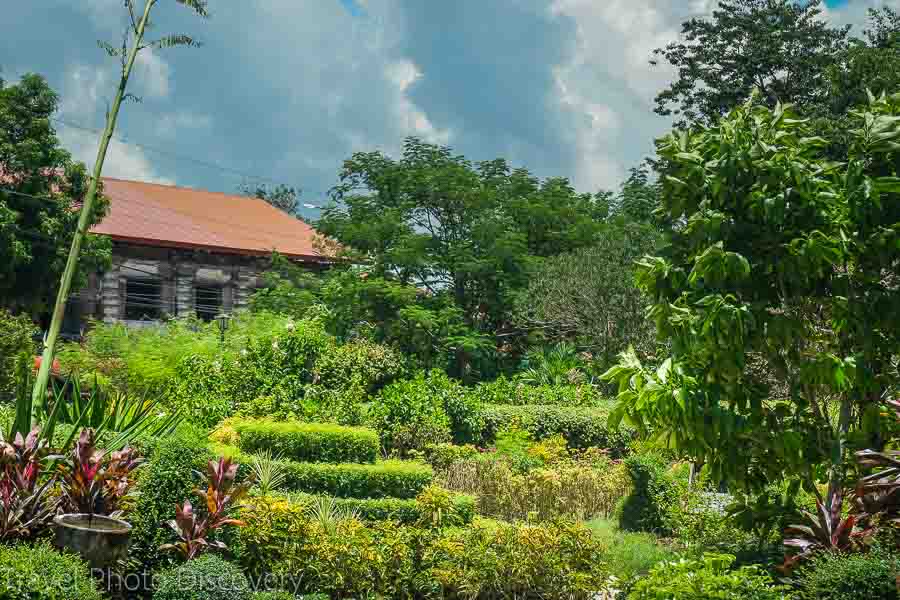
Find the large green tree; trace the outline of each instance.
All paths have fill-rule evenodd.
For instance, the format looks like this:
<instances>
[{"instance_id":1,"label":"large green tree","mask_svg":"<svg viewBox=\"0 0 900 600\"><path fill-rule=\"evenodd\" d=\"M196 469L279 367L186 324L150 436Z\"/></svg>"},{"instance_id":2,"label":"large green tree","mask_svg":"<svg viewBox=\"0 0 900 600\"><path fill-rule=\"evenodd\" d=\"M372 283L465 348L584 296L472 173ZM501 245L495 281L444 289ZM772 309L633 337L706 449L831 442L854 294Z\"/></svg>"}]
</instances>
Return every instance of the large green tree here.
<instances>
[{"instance_id":1,"label":"large green tree","mask_svg":"<svg viewBox=\"0 0 900 600\"><path fill-rule=\"evenodd\" d=\"M710 18L693 18L682 24L683 39L656 50L654 54L677 69L677 79L656 97L656 112L661 115L673 115L679 127L694 122L713 122L749 98L754 89L760 90L762 103L772 108L778 102L795 104L802 111L828 102L828 68L836 64L847 45L849 27L833 28L822 17L822 0L721 0Z\"/></svg>"},{"instance_id":2,"label":"large green tree","mask_svg":"<svg viewBox=\"0 0 900 600\"><path fill-rule=\"evenodd\" d=\"M509 321L513 295L526 284L529 268L538 260L587 245L595 239L607 206L591 194L577 194L565 178L539 179L524 169L512 169L503 159L474 163L446 148L412 138L405 140L402 156L396 160L379 152L357 153L344 163L340 184L333 189L334 205L326 210L317 225L321 232L336 239L356 261L369 264L372 277L392 279L403 285L415 285L434 297L447 297L461 316L463 324L474 332L497 336L498 346ZM462 350L458 355L461 371L468 359Z\"/></svg>"},{"instance_id":3,"label":"large green tree","mask_svg":"<svg viewBox=\"0 0 900 600\"><path fill-rule=\"evenodd\" d=\"M61 146L51 121L59 102L58 96L39 75L27 74L16 84L9 85L0 80L0 306L35 313L44 310L52 300L58 280L63 270L78 220L78 204L84 195L89 177L84 165L75 161ZM86 273L106 265L110 259L111 243L106 237L92 236L84 243L75 289L84 282ZM109 203L101 197L92 209L89 224L99 222Z\"/></svg>"},{"instance_id":4,"label":"large green tree","mask_svg":"<svg viewBox=\"0 0 900 600\"><path fill-rule=\"evenodd\" d=\"M658 336L670 345L671 353L658 369L646 369L632 352L605 375L621 385L615 417L625 417L694 460L706 461L714 475L749 490L789 477L800 478L813 493L818 483L829 483L826 507L838 502L852 449L883 444L879 405L897 386L896 358L900 352L900 177L900 94L851 112L851 136L847 162L830 162L826 153L828 141L811 135L810 125L782 104L770 109L750 101L713 126L701 126L690 132L675 132L661 141L658 150L669 165L662 189L662 208L669 218L666 250L638 264L638 284L650 298Z\"/></svg>"}]
</instances>

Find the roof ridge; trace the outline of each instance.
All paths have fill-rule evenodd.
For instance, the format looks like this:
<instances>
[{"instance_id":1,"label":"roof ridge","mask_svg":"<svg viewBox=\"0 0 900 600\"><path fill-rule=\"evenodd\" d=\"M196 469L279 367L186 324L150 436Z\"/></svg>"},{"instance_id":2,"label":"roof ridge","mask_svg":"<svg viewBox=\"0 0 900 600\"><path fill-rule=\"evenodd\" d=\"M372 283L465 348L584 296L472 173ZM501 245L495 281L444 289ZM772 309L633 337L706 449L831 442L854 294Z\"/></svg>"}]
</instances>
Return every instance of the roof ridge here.
<instances>
[{"instance_id":1,"label":"roof ridge","mask_svg":"<svg viewBox=\"0 0 900 600\"><path fill-rule=\"evenodd\" d=\"M135 184L159 187L169 189L181 190L209 194L213 194L238 199L243 199L264 202L267 206L272 206L263 199L253 196L248 196L240 194L236 194L178 185L127 179L106 176L102 176L101 179L106 180L110 180L128 184Z\"/></svg>"}]
</instances>

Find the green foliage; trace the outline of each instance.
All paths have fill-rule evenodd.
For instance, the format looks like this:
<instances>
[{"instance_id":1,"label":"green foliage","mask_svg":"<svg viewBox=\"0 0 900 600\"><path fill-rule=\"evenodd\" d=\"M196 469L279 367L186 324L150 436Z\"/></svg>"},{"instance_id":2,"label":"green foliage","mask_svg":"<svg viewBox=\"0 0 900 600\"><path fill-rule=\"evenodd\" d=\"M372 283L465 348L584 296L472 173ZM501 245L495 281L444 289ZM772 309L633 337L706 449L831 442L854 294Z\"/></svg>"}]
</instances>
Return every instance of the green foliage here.
<instances>
[{"instance_id":1,"label":"green foliage","mask_svg":"<svg viewBox=\"0 0 900 600\"><path fill-rule=\"evenodd\" d=\"M207 554L165 571L159 574L157 587L152 600L255 600L250 584L238 566L214 555Z\"/></svg>"},{"instance_id":2,"label":"green foliage","mask_svg":"<svg viewBox=\"0 0 900 600\"><path fill-rule=\"evenodd\" d=\"M13 400L16 385L15 374L17 372L16 363L20 354L27 354L29 361L34 353L34 345L32 337L37 330L29 317L25 315L16 316L0 307L0 402Z\"/></svg>"},{"instance_id":3,"label":"green foliage","mask_svg":"<svg viewBox=\"0 0 900 600\"><path fill-rule=\"evenodd\" d=\"M485 598L512 597L528 592L548 598L590 598L592 592L601 589L605 576L599 544L594 541L586 528L568 523L513 525L477 522L469 527L432 531L379 522L364 525L355 519L345 519L338 522L334 531L328 531L310 518L302 507L278 499L261 499L242 510L241 517L248 525L240 529L241 562L252 574L271 573L276 577L286 575L299 576L304 590L319 590L337 597L365 597L370 596L440 598L454 597Z\"/></svg>"},{"instance_id":4,"label":"green foliage","mask_svg":"<svg viewBox=\"0 0 900 600\"><path fill-rule=\"evenodd\" d=\"M445 470L453 464L460 461L474 458L479 454L478 449L471 445L457 445L449 443L442 443L425 447L424 456L425 460L433 467L440 470Z\"/></svg>"},{"instance_id":5,"label":"green foliage","mask_svg":"<svg viewBox=\"0 0 900 600\"><path fill-rule=\"evenodd\" d=\"M379 432L384 449L404 455L413 450L421 450L430 445L450 441L452 437L452 424L445 407L443 390L438 386L450 383L446 376L434 371L427 376L420 372L415 379L400 381L386 387L379 395L370 412L371 423ZM449 395L455 391L446 390Z\"/></svg>"},{"instance_id":6,"label":"green foliage","mask_svg":"<svg viewBox=\"0 0 900 600\"><path fill-rule=\"evenodd\" d=\"M518 298L516 308L517 321L529 329L536 329L547 341L572 340L590 353L590 360L595 361L604 369L614 362L616 355L631 345L644 357L656 351L651 324L645 317L644 312L647 301L634 286L634 261L655 250L661 236L650 224L610 222L604 225L594 245L547 259L531 275L527 290ZM569 373L580 361L570 360L571 366L554 378L557 384L571 383Z\"/></svg>"},{"instance_id":7,"label":"green foliage","mask_svg":"<svg viewBox=\"0 0 900 600\"><path fill-rule=\"evenodd\" d=\"M652 534L640 532L624 532L619 530L612 521L604 519L594 519L586 524L604 547L603 558L611 574L619 580L622 587L627 588L639 577L647 574L651 568L660 563L675 558L674 552L665 546Z\"/></svg>"},{"instance_id":8,"label":"green foliage","mask_svg":"<svg viewBox=\"0 0 900 600\"><path fill-rule=\"evenodd\" d=\"M477 497L478 514L511 521L527 520L546 521L561 518L584 520L598 516L609 517L622 497L629 493L630 485L624 466L604 459L594 464L579 463L571 460L563 460L551 465L535 467L523 473L518 464L508 458L494 455L486 455L480 458L454 462L439 473L439 482L449 489Z\"/></svg>"},{"instance_id":9,"label":"green foliage","mask_svg":"<svg viewBox=\"0 0 900 600\"><path fill-rule=\"evenodd\" d=\"M589 406L608 405L611 401L602 395L597 387L589 384L531 385L516 379L510 379L502 376L491 382L480 383L469 391L473 394L484 404L513 405L549 405L572 406Z\"/></svg>"},{"instance_id":10,"label":"green foliage","mask_svg":"<svg viewBox=\"0 0 900 600\"><path fill-rule=\"evenodd\" d=\"M493 339L482 340L480 335L492 337L508 319L514 292L527 282L528 268L539 258L584 246L592 241L599 225L595 218L602 208L590 194L577 194L565 179L538 180L525 169L511 169L502 159L475 164L443 148L412 138L405 140L402 158L396 161L379 152L356 153L344 163L340 184L334 189L335 205L325 210L317 228L341 243L348 254L364 258L373 266L371 276L403 286L414 282L445 301L443 305L460 317L458 327L428 327L442 336L428 345L450 352L450 373L464 380L470 378L472 366L498 345ZM447 322L445 311L426 301L407 306L402 319L422 323L434 319ZM421 309L428 312L424 319L409 313ZM383 326L377 318L372 320L380 330Z\"/></svg>"},{"instance_id":11,"label":"green foliage","mask_svg":"<svg viewBox=\"0 0 900 600\"><path fill-rule=\"evenodd\" d=\"M374 463L378 455L379 443L377 432L366 428L350 427L320 423L286 422L238 419L231 422L231 426L238 434L238 445L245 452L271 451L287 459L299 462L325 462L338 463L345 462Z\"/></svg>"},{"instance_id":12,"label":"green foliage","mask_svg":"<svg viewBox=\"0 0 900 600\"><path fill-rule=\"evenodd\" d=\"M899 596L897 588L897 576L900 571L900 562L897 557L880 550L864 554L847 554L824 552L816 556L812 562L799 569L793 578L793 584L798 590L798 599L805 600L896 600Z\"/></svg>"},{"instance_id":13,"label":"green foliage","mask_svg":"<svg viewBox=\"0 0 900 600\"><path fill-rule=\"evenodd\" d=\"M669 135L660 142L659 153L668 163L661 206L671 224L668 249L663 256L649 257L638 264L637 284L654 300L650 312L660 336L671 345L670 355L657 370L648 369L630 352L604 376L620 385L619 404L613 419L624 418L655 439L708 466L715 481L727 481L737 489L760 490L773 481L799 477L808 491L828 480L828 506L838 495L851 450L880 434L879 403L897 379L891 358L898 342L898 296L884 278L884 269L896 259L895 226L899 223L896 151L900 132L900 96L872 100L870 106L851 113L853 128L848 162L830 163L822 150L826 141L810 136L810 127L780 104L773 110L749 104L738 108L714 126Z\"/></svg>"},{"instance_id":14,"label":"green foliage","mask_svg":"<svg viewBox=\"0 0 900 600\"><path fill-rule=\"evenodd\" d=\"M300 463L287 460L280 461L285 477L283 486L285 490L305 492L313 494L325 494L345 498L413 498L433 480L433 471L427 464L411 461L390 460L382 461L372 464L350 464ZM216 444L215 449L217 453L229 457L242 464L251 464L252 457L235 448Z\"/></svg>"},{"instance_id":15,"label":"green foliage","mask_svg":"<svg viewBox=\"0 0 900 600\"><path fill-rule=\"evenodd\" d=\"M652 454L638 454L627 457L624 462L632 482L632 491L624 500L619 510L619 526L626 531L643 531L657 533L667 532L666 514L669 507L677 497L677 485L674 479L669 475L667 462L659 456Z\"/></svg>"},{"instance_id":16,"label":"green foliage","mask_svg":"<svg viewBox=\"0 0 900 600\"><path fill-rule=\"evenodd\" d=\"M609 409L603 408L528 405L524 406L488 405L483 408L484 428L482 432L482 443L488 445L496 438L497 432L515 426L528 431L536 441L560 434L565 438L571 448L582 448L596 447L609 449L611 455L615 457L624 454L632 434L625 428L612 428L608 425Z\"/></svg>"},{"instance_id":17,"label":"green foliage","mask_svg":"<svg viewBox=\"0 0 900 600\"><path fill-rule=\"evenodd\" d=\"M403 374L405 358L392 348L366 340L351 340L345 344L337 345L320 355L315 363L314 380L317 385L330 389L344 389L356 384L356 379L367 395L374 394L383 387Z\"/></svg>"},{"instance_id":18,"label":"green foliage","mask_svg":"<svg viewBox=\"0 0 900 600\"><path fill-rule=\"evenodd\" d=\"M25 545L0 545L0 596L5 600L101 600L101 595L87 565L79 557L69 554L62 554L53 549L45 542L33 546Z\"/></svg>"},{"instance_id":19,"label":"green foliage","mask_svg":"<svg viewBox=\"0 0 900 600\"><path fill-rule=\"evenodd\" d=\"M398 498L385 497L381 498L333 498L335 503L339 509L354 516L363 521L395 521L405 525L415 525L421 522L423 518L423 508L418 498ZM458 517L457 524L464 525L470 523L474 518L476 510L475 497L463 494L452 494L451 499L452 505L449 510ZM319 497L301 492L291 492L283 494L276 494L304 506L309 506Z\"/></svg>"},{"instance_id":20,"label":"green foliage","mask_svg":"<svg viewBox=\"0 0 900 600\"><path fill-rule=\"evenodd\" d=\"M84 164L73 161L71 155L61 147L51 120L59 105L59 98L40 75L25 74L18 83L10 85L0 80L0 170L3 174L3 189L0 194L0 307L25 310L34 313L46 308L47 299L55 297L56 287L63 271L80 212L76 210L87 189L89 177ZM112 244L106 236L92 235L84 239L72 292L85 284L87 273L109 265ZM90 215L88 225L96 224L106 212L108 203L100 193Z\"/></svg>"},{"instance_id":21,"label":"green foliage","mask_svg":"<svg viewBox=\"0 0 900 600\"><path fill-rule=\"evenodd\" d=\"M187 499L196 500L194 490L198 483L193 472L204 470L208 461L212 456L207 447L205 438L198 432L182 426L175 434L148 447L148 461L139 471L137 486L138 496L132 511L127 516L133 527L131 534L131 556L152 568L168 558L158 549L161 545L175 542L175 534L164 525L176 516L176 508Z\"/></svg>"},{"instance_id":22,"label":"green foliage","mask_svg":"<svg viewBox=\"0 0 900 600\"><path fill-rule=\"evenodd\" d=\"M698 560L690 560L668 561L653 567L647 577L639 580L632 591L628 596L628 600L697 600L701 598L713 598L725 600L784 600L790 596L785 588L773 585L770 577L756 567L745 567L735 570L728 570L735 557L727 555L709 554Z\"/></svg>"},{"instance_id":23,"label":"green foliage","mask_svg":"<svg viewBox=\"0 0 900 600\"><path fill-rule=\"evenodd\" d=\"M787 0L728 0L719 4L710 18L693 18L683 24L684 41L673 42L653 52L678 70L678 79L656 97L657 114L678 116L677 126L682 127L696 121L713 122L749 98L755 87L761 88L761 100L773 108L777 102L792 103L803 109L819 107L827 96L828 84L827 69L838 62L850 27L832 28L825 19L818 18L822 11L822 1L798 2Z\"/></svg>"}]
</instances>

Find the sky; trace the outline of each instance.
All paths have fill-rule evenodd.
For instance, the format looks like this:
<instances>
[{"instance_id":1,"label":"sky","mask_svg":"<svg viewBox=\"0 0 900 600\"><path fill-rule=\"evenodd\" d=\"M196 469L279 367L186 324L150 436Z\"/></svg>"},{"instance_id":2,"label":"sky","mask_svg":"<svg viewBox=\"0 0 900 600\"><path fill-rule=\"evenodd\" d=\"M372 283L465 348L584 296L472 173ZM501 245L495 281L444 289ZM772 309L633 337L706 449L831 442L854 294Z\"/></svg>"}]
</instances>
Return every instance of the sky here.
<instances>
[{"instance_id":1,"label":"sky","mask_svg":"<svg viewBox=\"0 0 900 600\"><path fill-rule=\"evenodd\" d=\"M654 95L673 77L670 69L648 65L652 50L678 38L681 20L711 12L714 0L210 0L211 19L202 21L173 0L158 0L151 36L186 32L204 43L201 48L144 51L139 57L129 88L142 102L124 104L113 143L104 168L104 175L231 192L243 184L283 184L302 189L302 201L320 206L337 180L342 161L354 152L378 150L397 156L407 135L446 145L476 161L502 157L541 176L566 176L584 193L613 188L652 150L652 140L668 131L669 121L652 113ZM0 0L4 4L0 24L0 77L11 82L27 72L43 74L61 97L58 130L61 140L76 158L92 165L106 112L118 81L118 64L96 46L99 38L119 46L127 18L120 0ZM827 18L860 28L867 7L900 6L900 0L828 0ZM315 219L314 208L304 215Z\"/></svg>"}]
</instances>

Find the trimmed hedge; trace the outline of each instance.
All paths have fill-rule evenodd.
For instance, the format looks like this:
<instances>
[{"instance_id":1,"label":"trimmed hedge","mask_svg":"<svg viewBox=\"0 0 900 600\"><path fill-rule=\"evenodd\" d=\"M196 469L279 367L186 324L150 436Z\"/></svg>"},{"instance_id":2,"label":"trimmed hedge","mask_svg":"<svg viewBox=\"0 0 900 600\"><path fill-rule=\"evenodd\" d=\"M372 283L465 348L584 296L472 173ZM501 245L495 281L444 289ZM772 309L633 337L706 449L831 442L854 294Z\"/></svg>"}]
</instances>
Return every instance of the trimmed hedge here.
<instances>
[{"instance_id":1,"label":"trimmed hedge","mask_svg":"<svg viewBox=\"0 0 900 600\"><path fill-rule=\"evenodd\" d=\"M103 596L98 590L87 564L76 555L59 553L45 542L31 546L25 544L15 545L0 545L0 599L7 600L102 600Z\"/></svg>"},{"instance_id":2,"label":"trimmed hedge","mask_svg":"<svg viewBox=\"0 0 900 600\"><path fill-rule=\"evenodd\" d=\"M280 422L257 420L235 420L231 426L238 434L238 445L243 451L252 453L257 451L268 450L285 458L300 462L321 462L340 463L347 462L374 463L378 455L379 445L378 435L374 430L358 427L351 427L322 423Z\"/></svg>"},{"instance_id":3,"label":"trimmed hedge","mask_svg":"<svg viewBox=\"0 0 900 600\"><path fill-rule=\"evenodd\" d=\"M431 467L426 464L412 461L388 460L372 464L352 464L304 463L285 460L279 461L285 472L284 490L328 495L345 498L415 498L419 492L430 484L434 477ZM237 448L223 445L213 445L214 451L218 454L229 457L238 463L249 464L250 457Z\"/></svg>"},{"instance_id":4,"label":"trimmed hedge","mask_svg":"<svg viewBox=\"0 0 900 600\"><path fill-rule=\"evenodd\" d=\"M484 427L482 431L482 443L489 446L494 440L499 430L515 425L530 432L536 441L560 434L565 437L570 448L584 449L590 447L608 448L613 458L626 454L628 443L632 437L631 432L623 429L613 430L608 427L609 409L603 408L569 407L553 405L531 405L523 406L501 405L488 405L483 408Z\"/></svg>"},{"instance_id":5,"label":"trimmed hedge","mask_svg":"<svg viewBox=\"0 0 900 600\"><path fill-rule=\"evenodd\" d=\"M414 499L384 498L368 499L346 498L334 498L335 502L340 508L355 512L358 518L363 521L395 521L405 525L414 525L420 522L422 514L419 503ZM453 505L465 525L471 523L476 513L475 498L469 495L459 494L453 494ZM284 496L292 502L307 505L312 503L318 496L301 492L290 492Z\"/></svg>"},{"instance_id":6,"label":"trimmed hedge","mask_svg":"<svg viewBox=\"0 0 900 600\"><path fill-rule=\"evenodd\" d=\"M153 596L153 600L254 600L254 595L249 581L238 566L212 554L206 554L162 572L158 577L158 584Z\"/></svg>"},{"instance_id":7,"label":"trimmed hedge","mask_svg":"<svg viewBox=\"0 0 900 600\"><path fill-rule=\"evenodd\" d=\"M603 395L597 387L587 384L555 385L533 385L519 381L511 380L502 376L494 381L481 383L471 389L471 393L475 395L481 403L491 405L514 405L518 406L531 405L587 406L603 406L610 405L614 401Z\"/></svg>"}]
</instances>

